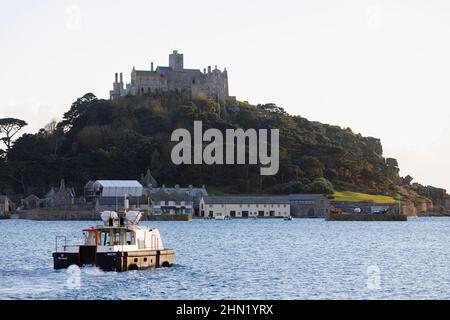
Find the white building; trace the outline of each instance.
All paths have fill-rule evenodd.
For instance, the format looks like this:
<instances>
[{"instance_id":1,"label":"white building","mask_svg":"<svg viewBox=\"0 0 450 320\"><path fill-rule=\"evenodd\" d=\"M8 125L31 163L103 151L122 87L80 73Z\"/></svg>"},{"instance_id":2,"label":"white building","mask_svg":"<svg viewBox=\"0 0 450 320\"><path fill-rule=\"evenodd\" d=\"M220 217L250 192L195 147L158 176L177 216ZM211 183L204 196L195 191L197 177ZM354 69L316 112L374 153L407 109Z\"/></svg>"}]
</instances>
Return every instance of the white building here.
<instances>
[{"instance_id":1,"label":"white building","mask_svg":"<svg viewBox=\"0 0 450 320\"><path fill-rule=\"evenodd\" d=\"M262 197L250 196L246 197L232 196L227 196L223 197L202 197L200 201L200 215L203 217L209 217L213 218L220 217L243 218L259 217L262 218L281 218L290 216L290 202L287 196L272 196Z\"/></svg>"},{"instance_id":2,"label":"white building","mask_svg":"<svg viewBox=\"0 0 450 320\"><path fill-rule=\"evenodd\" d=\"M177 215L194 214L194 205L192 195L190 192L186 192L170 193L162 191L150 194L151 202L151 214L156 215Z\"/></svg>"}]
</instances>

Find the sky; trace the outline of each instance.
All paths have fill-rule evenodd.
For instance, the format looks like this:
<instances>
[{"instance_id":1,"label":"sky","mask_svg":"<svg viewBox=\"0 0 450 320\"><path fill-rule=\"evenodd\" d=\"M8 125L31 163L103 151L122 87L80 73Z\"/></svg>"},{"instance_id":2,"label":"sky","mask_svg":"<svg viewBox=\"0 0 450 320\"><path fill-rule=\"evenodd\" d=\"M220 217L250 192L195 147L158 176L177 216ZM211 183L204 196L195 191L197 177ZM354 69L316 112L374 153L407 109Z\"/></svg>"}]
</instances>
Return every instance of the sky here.
<instances>
[{"instance_id":1,"label":"sky","mask_svg":"<svg viewBox=\"0 0 450 320\"><path fill-rule=\"evenodd\" d=\"M72 0L0 0L0 117L18 117L30 123L25 132L35 132L53 119L61 119L73 101L90 91L100 98L108 98L115 72L124 72L125 81L129 81L131 68L149 69L152 61L157 65L168 65L168 53L175 49L185 54L185 67L202 69L210 65L228 69L231 95L253 103L275 103L294 115L300 115L311 120L352 128L354 132L382 139L385 157L398 158L402 175L410 174L418 182L450 189L450 1L442 0L316 0L312 1L286 0L269 1L265 0L173 0L169 1L137 0Z\"/></svg>"}]
</instances>

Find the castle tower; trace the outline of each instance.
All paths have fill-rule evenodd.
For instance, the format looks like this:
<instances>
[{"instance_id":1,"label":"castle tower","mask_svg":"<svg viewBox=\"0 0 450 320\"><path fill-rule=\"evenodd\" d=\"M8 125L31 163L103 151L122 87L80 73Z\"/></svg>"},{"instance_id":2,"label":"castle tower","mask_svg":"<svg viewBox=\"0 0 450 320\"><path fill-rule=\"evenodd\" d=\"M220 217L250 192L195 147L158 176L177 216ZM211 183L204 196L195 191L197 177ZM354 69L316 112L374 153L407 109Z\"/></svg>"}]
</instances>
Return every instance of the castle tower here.
<instances>
[{"instance_id":1,"label":"castle tower","mask_svg":"<svg viewBox=\"0 0 450 320\"><path fill-rule=\"evenodd\" d=\"M172 54L169 55L169 66L175 71L182 71L184 68L184 56L183 54L179 54L177 50L174 50Z\"/></svg>"}]
</instances>

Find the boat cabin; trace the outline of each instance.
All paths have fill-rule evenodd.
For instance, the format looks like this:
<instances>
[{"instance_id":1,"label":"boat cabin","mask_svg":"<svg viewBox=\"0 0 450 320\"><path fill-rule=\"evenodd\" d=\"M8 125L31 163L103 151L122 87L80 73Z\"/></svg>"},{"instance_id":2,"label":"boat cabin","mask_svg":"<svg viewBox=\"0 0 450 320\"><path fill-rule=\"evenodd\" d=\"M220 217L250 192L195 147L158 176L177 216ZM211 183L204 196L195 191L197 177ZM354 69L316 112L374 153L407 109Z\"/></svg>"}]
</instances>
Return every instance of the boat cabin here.
<instances>
[{"instance_id":1,"label":"boat cabin","mask_svg":"<svg viewBox=\"0 0 450 320\"><path fill-rule=\"evenodd\" d=\"M138 225L142 215L140 212L130 212L126 213L125 217L119 218L118 214L114 212L103 212L101 216L104 223L104 225L83 230L85 240L83 245L68 246L66 237L60 236L56 238L56 247L54 255L54 269L65 269L72 265L85 266L96 266L106 271L120 271L165 267L172 266L175 253L175 250L165 249L158 229Z\"/></svg>"}]
</instances>

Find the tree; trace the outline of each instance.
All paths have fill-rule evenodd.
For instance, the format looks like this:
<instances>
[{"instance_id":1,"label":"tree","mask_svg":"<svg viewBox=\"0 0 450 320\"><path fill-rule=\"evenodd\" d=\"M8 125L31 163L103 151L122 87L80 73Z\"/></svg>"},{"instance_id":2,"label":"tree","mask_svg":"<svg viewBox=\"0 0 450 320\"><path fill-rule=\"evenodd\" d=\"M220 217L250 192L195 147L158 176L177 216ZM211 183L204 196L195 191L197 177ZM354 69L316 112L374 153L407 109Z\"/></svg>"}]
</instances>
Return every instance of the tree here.
<instances>
[{"instance_id":1,"label":"tree","mask_svg":"<svg viewBox=\"0 0 450 320\"><path fill-rule=\"evenodd\" d=\"M6 146L8 151L11 150L11 146L13 137L24 127L28 125L25 121L19 119L11 118L3 118L5 119L0 119L0 133L6 134L4 135L6 136L0 139L4 142Z\"/></svg>"},{"instance_id":2,"label":"tree","mask_svg":"<svg viewBox=\"0 0 450 320\"><path fill-rule=\"evenodd\" d=\"M63 129L67 130L71 128L74 124L77 118L85 112L86 112L90 105L98 100L96 96L91 93L87 93L82 97L77 99L77 101L73 103L70 110L66 114L65 112L63 120L60 124L63 128Z\"/></svg>"}]
</instances>

